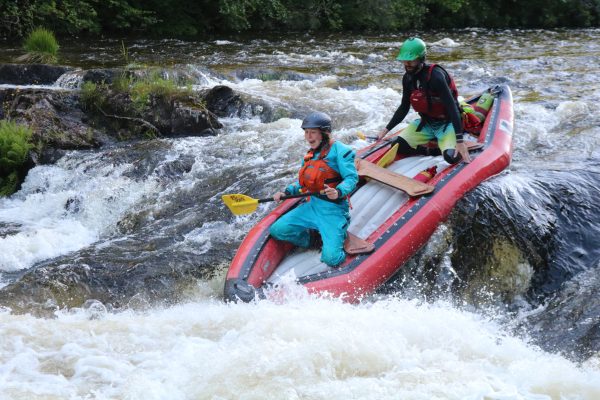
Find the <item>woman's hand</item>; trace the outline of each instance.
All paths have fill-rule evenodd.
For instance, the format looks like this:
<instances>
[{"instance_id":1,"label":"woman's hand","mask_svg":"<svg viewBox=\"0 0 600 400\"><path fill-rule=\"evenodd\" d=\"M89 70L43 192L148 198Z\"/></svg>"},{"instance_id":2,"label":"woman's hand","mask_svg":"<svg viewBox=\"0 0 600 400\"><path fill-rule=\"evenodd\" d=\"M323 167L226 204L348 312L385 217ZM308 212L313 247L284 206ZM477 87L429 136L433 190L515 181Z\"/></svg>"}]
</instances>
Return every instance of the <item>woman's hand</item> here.
<instances>
[{"instance_id":1,"label":"woman's hand","mask_svg":"<svg viewBox=\"0 0 600 400\"><path fill-rule=\"evenodd\" d=\"M282 197L286 195L284 192L278 192L274 194L273 198L277 203L281 203L282 202L281 197Z\"/></svg>"},{"instance_id":2,"label":"woman's hand","mask_svg":"<svg viewBox=\"0 0 600 400\"><path fill-rule=\"evenodd\" d=\"M328 199L333 200L335 200L339 198L339 193L337 189L335 188L330 187L326 184L324 185L325 189L324 189L320 192L322 195L326 195Z\"/></svg>"}]
</instances>

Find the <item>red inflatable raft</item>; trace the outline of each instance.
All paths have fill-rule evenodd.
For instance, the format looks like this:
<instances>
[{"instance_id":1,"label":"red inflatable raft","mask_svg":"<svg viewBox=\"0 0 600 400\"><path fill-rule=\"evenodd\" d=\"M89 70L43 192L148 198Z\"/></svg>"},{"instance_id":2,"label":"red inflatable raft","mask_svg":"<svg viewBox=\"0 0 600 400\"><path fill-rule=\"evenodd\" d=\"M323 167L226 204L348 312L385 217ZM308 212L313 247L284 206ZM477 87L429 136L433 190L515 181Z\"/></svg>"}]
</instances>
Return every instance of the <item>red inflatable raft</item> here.
<instances>
[{"instance_id":1,"label":"red inflatable raft","mask_svg":"<svg viewBox=\"0 0 600 400\"><path fill-rule=\"evenodd\" d=\"M513 112L512 96L508 86L494 87L494 102L486 117L480 135L476 138L480 148L471 152L472 163L447 164L441 156L396 156L385 172L392 177L417 178L424 171L438 171L427 183L433 192L419 196L409 196L406 192L372 179L363 179L351 197L351 223L348 230L353 238L370 248L368 253L348 255L344 264L336 268L329 267L319 261L320 249L299 249L288 243L275 240L269 236L269 228L279 217L299 204L303 199L286 200L252 228L241 244L229 268L225 283L224 296L227 301L250 301L257 297L267 296L272 291L280 294L290 282L304 286L311 293L324 293L357 302L363 296L371 293L393 276L428 240L440 223L445 220L458 200L483 181L505 169L510 163L512 150ZM390 149L391 140L385 143L377 143L359 151L357 157L376 164ZM474 104L479 97L468 100Z\"/></svg>"}]
</instances>

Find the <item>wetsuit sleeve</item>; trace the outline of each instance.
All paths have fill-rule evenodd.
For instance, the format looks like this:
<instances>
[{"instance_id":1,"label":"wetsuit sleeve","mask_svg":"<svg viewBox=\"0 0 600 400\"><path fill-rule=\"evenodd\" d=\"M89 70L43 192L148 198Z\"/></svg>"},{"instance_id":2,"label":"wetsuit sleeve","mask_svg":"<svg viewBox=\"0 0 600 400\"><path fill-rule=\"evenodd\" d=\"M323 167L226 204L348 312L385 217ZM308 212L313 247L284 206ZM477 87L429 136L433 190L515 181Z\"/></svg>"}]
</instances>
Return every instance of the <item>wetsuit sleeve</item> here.
<instances>
[{"instance_id":1,"label":"wetsuit sleeve","mask_svg":"<svg viewBox=\"0 0 600 400\"><path fill-rule=\"evenodd\" d=\"M294 182L286 187L285 192L286 194L291 195L299 194L300 192L300 186L298 182Z\"/></svg>"},{"instance_id":2,"label":"wetsuit sleeve","mask_svg":"<svg viewBox=\"0 0 600 400\"><path fill-rule=\"evenodd\" d=\"M410 96L411 92L408 75L406 73L403 78L403 89L402 100L400 105L387 125L386 128L389 132L404 119L408 113L410 108Z\"/></svg>"},{"instance_id":3,"label":"wetsuit sleeve","mask_svg":"<svg viewBox=\"0 0 600 400\"><path fill-rule=\"evenodd\" d=\"M296 181L286 187L285 192L286 194L291 195L299 194L300 192L301 187L299 182L297 178ZM301 166L301 168L304 164L304 161L302 161Z\"/></svg>"},{"instance_id":4,"label":"wetsuit sleeve","mask_svg":"<svg viewBox=\"0 0 600 400\"><path fill-rule=\"evenodd\" d=\"M430 85L431 90L439 93L442 101L446 109L455 131L457 142L462 142L463 138L463 129L462 122L458 107L447 82L445 73L438 68L434 68L431 76Z\"/></svg>"},{"instance_id":5,"label":"wetsuit sleeve","mask_svg":"<svg viewBox=\"0 0 600 400\"><path fill-rule=\"evenodd\" d=\"M358 182L358 173L354 162L355 160L355 151L343 144L336 142L336 158L335 160L340 174L342 178L342 182L336 186L343 197L351 193L355 188Z\"/></svg>"}]
</instances>

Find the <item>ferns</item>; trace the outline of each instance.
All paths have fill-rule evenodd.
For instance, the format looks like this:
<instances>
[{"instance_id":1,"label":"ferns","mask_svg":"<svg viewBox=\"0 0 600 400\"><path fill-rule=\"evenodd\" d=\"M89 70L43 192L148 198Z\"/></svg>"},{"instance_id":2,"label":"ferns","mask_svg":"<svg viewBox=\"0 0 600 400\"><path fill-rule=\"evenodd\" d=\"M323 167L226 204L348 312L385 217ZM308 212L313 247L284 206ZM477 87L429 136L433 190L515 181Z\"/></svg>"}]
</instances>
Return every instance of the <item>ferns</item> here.
<instances>
[{"instance_id":1,"label":"ferns","mask_svg":"<svg viewBox=\"0 0 600 400\"><path fill-rule=\"evenodd\" d=\"M16 190L19 183L19 170L27 160L28 154L32 147L29 141L32 135L32 130L28 127L9 121L2 120L0 123L0 196L5 196L11 194Z\"/></svg>"},{"instance_id":2,"label":"ferns","mask_svg":"<svg viewBox=\"0 0 600 400\"><path fill-rule=\"evenodd\" d=\"M32 133L30 128L26 126L16 124L15 122L2 120L0 123L0 172L10 171L21 166L26 161L28 152L33 146L29 143Z\"/></svg>"}]
</instances>

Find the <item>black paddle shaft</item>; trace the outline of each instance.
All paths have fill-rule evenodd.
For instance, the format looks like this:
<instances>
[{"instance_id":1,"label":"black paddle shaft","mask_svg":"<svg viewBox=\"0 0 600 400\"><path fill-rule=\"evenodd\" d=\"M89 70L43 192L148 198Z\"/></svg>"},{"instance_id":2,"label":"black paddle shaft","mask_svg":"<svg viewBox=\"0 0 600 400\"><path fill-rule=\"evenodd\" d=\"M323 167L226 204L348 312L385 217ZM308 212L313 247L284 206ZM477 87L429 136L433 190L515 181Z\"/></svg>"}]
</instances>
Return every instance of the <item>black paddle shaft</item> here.
<instances>
[{"instance_id":1,"label":"black paddle shaft","mask_svg":"<svg viewBox=\"0 0 600 400\"><path fill-rule=\"evenodd\" d=\"M315 194L317 193L308 192L306 193L301 193L299 194L282 196L280 199L281 201L294 198L307 197ZM269 198L258 199L258 203L262 203L274 201L273 197Z\"/></svg>"}]
</instances>

